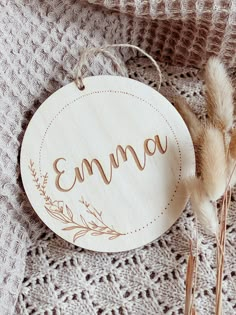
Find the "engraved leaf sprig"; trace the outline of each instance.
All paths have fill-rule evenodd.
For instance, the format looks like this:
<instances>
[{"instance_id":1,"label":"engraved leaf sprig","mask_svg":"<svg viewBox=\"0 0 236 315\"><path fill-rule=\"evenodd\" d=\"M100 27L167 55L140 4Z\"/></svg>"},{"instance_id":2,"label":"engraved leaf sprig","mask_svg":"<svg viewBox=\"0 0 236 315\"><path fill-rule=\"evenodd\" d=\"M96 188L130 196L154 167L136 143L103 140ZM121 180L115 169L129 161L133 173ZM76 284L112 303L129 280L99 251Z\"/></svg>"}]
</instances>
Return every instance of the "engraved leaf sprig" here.
<instances>
[{"instance_id":1,"label":"engraved leaf sprig","mask_svg":"<svg viewBox=\"0 0 236 315\"><path fill-rule=\"evenodd\" d=\"M53 201L51 197L46 193L46 188L48 181L48 174L46 173L42 178L42 184L37 174L34 164L34 162L30 159L29 168L34 182L36 187L40 194L44 199L45 203L44 206L49 215L55 219L65 224L71 225L61 229L65 231L78 230L73 237L73 243L79 238L88 234L94 236L107 235L109 236L108 240L113 240L120 236L125 235L117 231L112 227L109 227L104 221L102 217L102 212L93 207L81 197L80 201L85 207L88 214L92 217L91 221L87 222L83 215L80 215L80 222L76 222L72 211L69 206L62 201L56 200Z\"/></svg>"},{"instance_id":2,"label":"engraved leaf sprig","mask_svg":"<svg viewBox=\"0 0 236 315\"><path fill-rule=\"evenodd\" d=\"M95 231L91 234L94 236L103 235L101 234L106 234L110 235L109 240L112 240L120 236L125 234L120 233L115 230L113 226L111 226L111 227L106 224L105 223L102 217L102 211L99 211L81 197L81 198L80 202L86 207L87 211L90 215L94 217L95 220L88 222L88 226L94 230ZM95 222L96 220L97 222L97 223Z\"/></svg>"}]
</instances>

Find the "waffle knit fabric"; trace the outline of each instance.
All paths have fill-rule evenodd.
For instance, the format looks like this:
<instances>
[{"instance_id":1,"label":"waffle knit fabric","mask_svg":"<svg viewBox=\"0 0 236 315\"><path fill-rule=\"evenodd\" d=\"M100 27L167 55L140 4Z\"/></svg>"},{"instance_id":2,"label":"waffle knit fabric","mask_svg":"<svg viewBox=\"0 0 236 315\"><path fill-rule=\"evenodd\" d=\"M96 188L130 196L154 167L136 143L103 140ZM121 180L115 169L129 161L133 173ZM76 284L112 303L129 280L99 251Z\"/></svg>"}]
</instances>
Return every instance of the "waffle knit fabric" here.
<instances>
[{"instance_id":1,"label":"waffle knit fabric","mask_svg":"<svg viewBox=\"0 0 236 315\"><path fill-rule=\"evenodd\" d=\"M22 140L27 124L35 111L45 99L59 88L72 80L81 50L86 47L102 45L108 43L130 43L141 47L162 62L163 80L161 93L171 100L172 96L180 93L190 101L200 118L204 119L202 88L199 71L210 55L217 54L223 59L234 77L236 25L236 1L202 1L173 0L154 1L108 0L104 1L48 0L2 0L0 4L0 94L1 98L0 113L0 307L0 314L38 314L123 315L183 314L185 289L184 278L191 234L194 225L191 209L187 208L181 217L171 229L156 241L141 248L120 254L93 253L74 246L60 239L43 224L34 212L27 199L22 186L19 169L19 153ZM200 314L213 314L215 282L215 241L200 230L199 276L197 294L197 308ZM225 314L236 314L236 235L236 198L234 191L227 229L228 239L226 246L226 268L223 286L223 295ZM156 73L144 58L135 58L134 53L127 49L117 52L117 58L126 62L131 77L156 87ZM111 61L100 55L89 62L87 74L116 74Z\"/></svg>"}]
</instances>

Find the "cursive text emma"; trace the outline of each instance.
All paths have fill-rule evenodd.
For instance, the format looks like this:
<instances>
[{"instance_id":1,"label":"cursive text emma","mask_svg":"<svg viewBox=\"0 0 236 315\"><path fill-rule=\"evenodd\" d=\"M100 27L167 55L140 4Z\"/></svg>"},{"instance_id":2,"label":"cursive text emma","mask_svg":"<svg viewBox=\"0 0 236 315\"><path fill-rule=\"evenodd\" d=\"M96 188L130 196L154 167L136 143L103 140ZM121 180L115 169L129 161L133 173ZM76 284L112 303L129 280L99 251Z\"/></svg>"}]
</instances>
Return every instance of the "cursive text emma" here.
<instances>
[{"instance_id":1,"label":"cursive text emma","mask_svg":"<svg viewBox=\"0 0 236 315\"><path fill-rule=\"evenodd\" d=\"M114 153L109 154L109 171L107 175L105 172L103 166L98 159L95 158L89 161L88 159L84 158L79 166L74 168L74 177L70 186L68 187L63 187L61 182L64 175L65 177L66 170L58 166L64 165L62 161L66 162L66 159L62 157L56 159L53 164L53 167L56 174L55 184L58 190L62 192L67 192L73 189L77 181L81 183L85 181L88 174L90 176L94 174L94 171L96 168L104 183L108 185L111 183L113 175L113 170L120 167L121 162L127 162L131 157L139 170L142 171L146 168L146 161L148 156L152 156L158 152L162 155L166 153L167 149L167 137L165 137L164 145L161 141L159 136L155 135L153 138L149 138L144 140L143 147L143 152L144 152L142 161L141 162L134 148L130 144L124 147L118 144Z\"/></svg>"}]
</instances>

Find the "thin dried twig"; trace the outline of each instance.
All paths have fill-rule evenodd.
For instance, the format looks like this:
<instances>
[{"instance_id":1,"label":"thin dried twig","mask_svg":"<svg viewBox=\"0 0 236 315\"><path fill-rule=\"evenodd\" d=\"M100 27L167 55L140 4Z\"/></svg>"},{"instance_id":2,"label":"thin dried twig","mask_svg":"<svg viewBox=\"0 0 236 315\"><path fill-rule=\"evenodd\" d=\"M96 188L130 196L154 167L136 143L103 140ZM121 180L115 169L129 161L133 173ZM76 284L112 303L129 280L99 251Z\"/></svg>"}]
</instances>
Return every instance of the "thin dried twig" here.
<instances>
[{"instance_id":1,"label":"thin dried twig","mask_svg":"<svg viewBox=\"0 0 236 315\"><path fill-rule=\"evenodd\" d=\"M219 238L217 242L217 266L216 287L216 315L221 315L222 313L222 285L223 275L224 265L225 249L226 229L226 222L228 206L228 202L227 200L228 196L228 192L226 192L223 198L221 213L220 225Z\"/></svg>"},{"instance_id":2,"label":"thin dried twig","mask_svg":"<svg viewBox=\"0 0 236 315\"><path fill-rule=\"evenodd\" d=\"M216 310L215 308L216 315L221 315L222 313L222 289L223 275L224 267L225 253L226 231L227 215L230 204L231 198L231 190L230 185L231 177L232 179L236 166L236 162L231 173L223 198L220 216L220 224L219 237L216 236L217 242L217 266L216 287Z\"/></svg>"},{"instance_id":3,"label":"thin dried twig","mask_svg":"<svg viewBox=\"0 0 236 315\"><path fill-rule=\"evenodd\" d=\"M233 129L232 131L231 140L229 146L229 152L231 157L235 160L236 158L236 129Z\"/></svg>"},{"instance_id":4,"label":"thin dried twig","mask_svg":"<svg viewBox=\"0 0 236 315\"><path fill-rule=\"evenodd\" d=\"M196 283L196 274L197 260L196 256L193 255L193 244L191 240L190 242L190 252L188 260L187 270L186 277L186 286L185 305L185 315L195 315L197 314L195 309L194 302L195 291Z\"/></svg>"}]
</instances>

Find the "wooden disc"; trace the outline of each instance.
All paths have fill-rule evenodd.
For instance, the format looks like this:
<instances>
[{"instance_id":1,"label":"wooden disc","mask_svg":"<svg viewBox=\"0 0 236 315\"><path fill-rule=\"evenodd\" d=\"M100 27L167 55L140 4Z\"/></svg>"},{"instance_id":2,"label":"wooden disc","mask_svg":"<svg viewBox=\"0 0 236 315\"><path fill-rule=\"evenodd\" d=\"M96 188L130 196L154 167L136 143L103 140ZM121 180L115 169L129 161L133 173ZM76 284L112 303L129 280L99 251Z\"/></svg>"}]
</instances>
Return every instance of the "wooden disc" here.
<instances>
[{"instance_id":1,"label":"wooden disc","mask_svg":"<svg viewBox=\"0 0 236 315\"><path fill-rule=\"evenodd\" d=\"M95 76L84 79L85 89L81 92L73 82L62 88L49 97L40 107L31 120L24 137L21 152L21 174L26 193L35 211L50 229L67 241L90 250L114 252L129 250L151 242L165 232L178 218L186 204L188 197L184 190L183 179L195 173L195 162L193 145L188 130L181 117L167 99L153 89L137 81L122 77L110 76Z\"/></svg>"}]
</instances>

